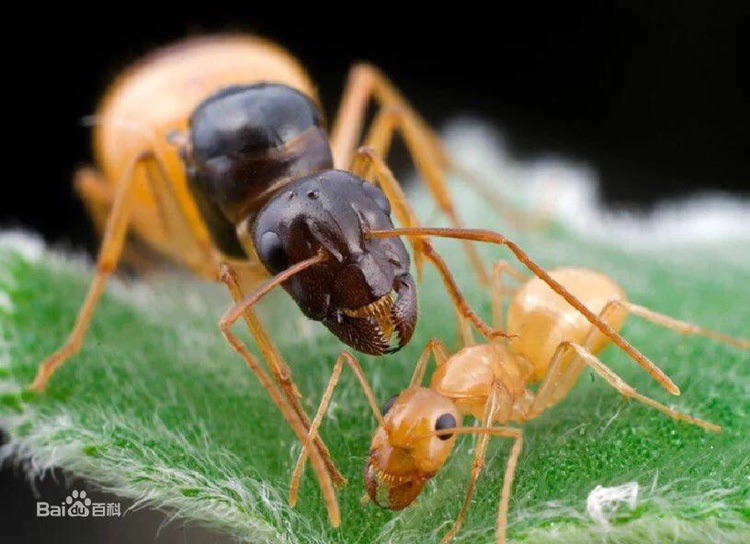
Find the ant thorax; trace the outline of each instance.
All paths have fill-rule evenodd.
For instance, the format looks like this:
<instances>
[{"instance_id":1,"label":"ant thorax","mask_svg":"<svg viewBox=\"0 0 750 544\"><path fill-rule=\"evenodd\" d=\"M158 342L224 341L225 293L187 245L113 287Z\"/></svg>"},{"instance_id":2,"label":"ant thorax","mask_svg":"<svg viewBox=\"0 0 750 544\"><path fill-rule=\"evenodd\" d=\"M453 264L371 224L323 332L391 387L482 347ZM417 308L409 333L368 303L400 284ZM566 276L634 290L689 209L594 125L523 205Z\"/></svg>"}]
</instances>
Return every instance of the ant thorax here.
<instances>
[{"instance_id":1,"label":"ant thorax","mask_svg":"<svg viewBox=\"0 0 750 544\"><path fill-rule=\"evenodd\" d=\"M494 387L496 391L498 408L495 419L497 423L505 422L512 418L514 406L530 395L525 386L532 370L523 358L516 357L500 343L469 345L452 356L435 370L430 383L430 388L448 398L452 399L463 415L470 415L481 420L485 411L488 399Z\"/></svg>"}]
</instances>

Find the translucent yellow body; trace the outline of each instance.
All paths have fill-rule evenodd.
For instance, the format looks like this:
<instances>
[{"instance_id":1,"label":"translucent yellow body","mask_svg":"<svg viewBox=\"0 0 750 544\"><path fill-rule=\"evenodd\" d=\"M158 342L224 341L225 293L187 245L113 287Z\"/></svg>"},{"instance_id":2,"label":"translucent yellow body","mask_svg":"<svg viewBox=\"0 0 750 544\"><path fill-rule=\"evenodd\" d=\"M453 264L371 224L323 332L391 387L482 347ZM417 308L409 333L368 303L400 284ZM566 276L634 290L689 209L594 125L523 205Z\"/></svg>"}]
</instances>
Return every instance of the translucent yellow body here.
<instances>
[{"instance_id":1,"label":"translucent yellow body","mask_svg":"<svg viewBox=\"0 0 750 544\"><path fill-rule=\"evenodd\" d=\"M582 344L592 329L591 323L560 296L553 292L546 283L536 277L525 283L513 298L507 314L507 332L520 336L510 341L510 347L514 354L523 358L533 367L533 381L539 381L545 376L551 359L561 342L568 341ZM588 308L597 315L601 313L606 304L614 300L626 301L626 296L622 288L607 276L591 270L575 268L562 268L549 273L553 278L559 282ZM605 321L616 331L620 331L626 316L625 311L615 306L605 317ZM597 331L588 347L589 351L596 356L610 341Z\"/></svg>"},{"instance_id":2,"label":"translucent yellow body","mask_svg":"<svg viewBox=\"0 0 750 544\"><path fill-rule=\"evenodd\" d=\"M209 244L209 235L188 189L184 166L177 152L177 147L169 143L169 135L186 131L189 118L198 104L217 90L232 85L265 82L281 83L294 87L316 100L315 88L300 64L281 47L259 38L235 35L193 39L156 51L124 72L111 87L98 108L94 136L95 159L103 181L114 195L128 167L139 153L149 150L154 151L165 166L175 194L198 239ZM144 179L137 179L134 211L129 229L149 245L165 254L180 258L179 254L175 255L159 218L153 195ZM135 176L145 177L144 169L138 169Z\"/></svg>"}]
</instances>

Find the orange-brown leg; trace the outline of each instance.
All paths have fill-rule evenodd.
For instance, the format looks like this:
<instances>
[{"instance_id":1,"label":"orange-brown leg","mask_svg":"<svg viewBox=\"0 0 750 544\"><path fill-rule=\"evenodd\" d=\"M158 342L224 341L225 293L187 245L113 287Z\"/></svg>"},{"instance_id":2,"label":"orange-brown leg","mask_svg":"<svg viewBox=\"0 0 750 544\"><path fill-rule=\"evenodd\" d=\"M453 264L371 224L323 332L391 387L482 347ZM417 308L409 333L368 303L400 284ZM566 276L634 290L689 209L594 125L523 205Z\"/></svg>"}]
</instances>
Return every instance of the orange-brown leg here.
<instances>
[{"instance_id":1,"label":"orange-brown leg","mask_svg":"<svg viewBox=\"0 0 750 544\"><path fill-rule=\"evenodd\" d=\"M76 171L73 186L92 220L94 227L99 239L103 237L106 223L114 201L114 192L112 186L106 183L97 170L91 167L82 167ZM125 265L130 269L139 274L147 274L158 270L160 261L156 257L155 251L151 251L132 239L127 237L117 265ZM138 208L131 210L132 218L137 222Z\"/></svg>"},{"instance_id":2,"label":"orange-brown leg","mask_svg":"<svg viewBox=\"0 0 750 544\"><path fill-rule=\"evenodd\" d=\"M503 310L502 306L505 296L512 291L505 283L504 276L509 275L520 285L526 282L527 278L507 261L503 260L499 260L493 266L493 275L491 291L493 327L498 330L502 330L504 327Z\"/></svg>"},{"instance_id":3,"label":"orange-brown leg","mask_svg":"<svg viewBox=\"0 0 750 544\"><path fill-rule=\"evenodd\" d=\"M366 232L365 237L382 238L398 236L431 236L485 242L507 247L524 266L543 281L555 292L586 318L597 330L607 337L627 354L661 385L672 394L679 394L679 389L668 376L651 361L633 346L608 324L590 310L579 300L530 258L515 242L500 234L489 230L473 229L420 228L401 228L397 229L377 230ZM446 282L449 280L454 283L446 264L442 262L442 273Z\"/></svg>"},{"instance_id":4,"label":"orange-brown leg","mask_svg":"<svg viewBox=\"0 0 750 544\"><path fill-rule=\"evenodd\" d=\"M327 411L335 388L340 378L345 363L351 368L362 388L371 409L380 426L384 422L374 394L357 359L350 352L343 352L337 360L318 409L308 432L307 442L313 442L318 439L318 430ZM289 503L293 508L296 504L300 479L302 474L307 457L307 448L303 448L299 455L293 474L290 480Z\"/></svg>"},{"instance_id":5,"label":"orange-brown leg","mask_svg":"<svg viewBox=\"0 0 750 544\"><path fill-rule=\"evenodd\" d=\"M745 350L750 350L750 340L734 338L724 334L710 330L688 322L682 321L666 315L658 313L643 306L624 301L613 301L614 304L618 304L629 313L638 316L655 324L669 328L683 335L696 335L701 336Z\"/></svg>"},{"instance_id":6,"label":"orange-brown leg","mask_svg":"<svg viewBox=\"0 0 750 544\"><path fill-rule=\"evenodd\" d=\"M560 400L559 384L569 382L569 375L580 375L580 365L587 366L593 370L622 395L656 409L674 419L688 422L713 432L719 432L721 427L691 416L683 414L639 393L584 347L572 342L561 342L551 359L547 374L537 390L536 395L527 412L527 418L532 418L537 416L547 408Z\"/></svg>"},{"instance_id":7,"label":"orange-brown leg","mask_svg":"<svg viewBox=\"0 0 750 544\"><path fill-rule=\"evenodd\" d=\"M439 432L434 434L478 434L484 437L494 436L515 439L507 462L498 509L496 539L497 544L504 544L507 530L507 522L510 497L516 469L523 443L523 437L521 429L506 426L496 427L481 426L483 427L460 427ZM475 484L484 463L484 456L486 452L486 443L481 452L477 452L472 466L472 474L463 506L449 533L441 540L441 544L448 542L456 533L462 524L465 517ZM481 441L477 445L477 450L480 449Z\"/></svg>"},{"instance_id":8,"label":"orange-brown leg","mask_svg":"<svg viewBox=\"0 0 750 544\"><path fill-rule=\"evenodd\" d=\"M284 281L281 277L286 278L290 277L307 266L319 262L320 256L298 264L290 268L263 284L257 289L243 298L236 300L236 304L225 314L220 323L221 330L230 345L244 357L248 351L238 338L231 332L231 328L240 318L244 319L264 359L267 363L288 404L302 424L306 431L310 425L310 420L300 402L301 395L291 376L291 371L284 359L275 347L253 307L262 297ZM345 485L346 480L338 471L332 461L329 450L320 439L316 438L315 445L320 451L327 468L336 486ZM226 284L234 277L231 268L225 262L221 267L221 278Z\"/></svg>"},{"instance_id":9,"label":"orange-brown leg","mask_svg":"<svg viewBox=\"0 0 750 544\"><path fill-rule=\"evenodd\" d=\"M104 229L104 234L96 264L96 274L80 309L73 329L63 346L41 363L36 376L30 388L36 391L42 391L55 370L68 358L79 350L97 304L106 284L108 278L115 268L121 256L133 205L134 190L137 178L134 174L138 167L143 167L156 160L151 152L143 152L136 157L125 171L119 183Z\"/></svg>"},{"instance_id":10,"label":"orange-brown leg","mask_svg":"<svg viewBox=\"0 0 750 544\"><path fill-rule=\"evenodd\" d=\"M449 359L449 353L444 343L440 340L436 338L432 338L427 343L416 364L414 372L410 381L409 387L419 387L423 383L427 365L429 361L430 352L434 355L437 367L442 365Z\"/></svg>"},{"instance_id":11,"label":"orange-brown leg","mask_svg":"<svg viewBox=\"0 0 750 544\"><path fill-rule=\"evenodd\" d=\"M340 512L333 485L330 472L320 448L313 442L307 439L308 431L299 416L287 403L289 395L284 396L281 392L277 383L273 381L238 337L231 332L231 325L246 313L242 303L249 297L244 297L233 271L229 266L222 265L221 279L227 286L236 304L221 321L221 328L225 337L230 344L242 357L247 365L256 376L261 384L267 391L302 444L304 449L310 457L312 465L317 477L332 526L338 527L340 523ZM275 285L271 284L265 292L270 291Z\"/></svg>"},{"instance_id":12,"label":"orange-brown leg","mask_svg":"<svg viewBox=\"0 0 750 544\"><path fill-rule=\"evenodd\" d=\"M386 157L395 129L400 131L416 167L442 212L448 217L454 227L461 228L462 224L456 211L444 178L443 169L448 160L441 145L435 145L439 141L429 127L382 73L371 65L361 64L352 68L331 135L331 146L337 168L345 168L349 166L353 158L361 136L367 106L371 98L375 99L381 106L364 141L365 145L372 147L379 156ZM465 244L464 248L482 283L487 285L489 278L483 263L475 248L469 244ZM367 178L367 171L362 174Z\"/></svg>"}]
</instances>

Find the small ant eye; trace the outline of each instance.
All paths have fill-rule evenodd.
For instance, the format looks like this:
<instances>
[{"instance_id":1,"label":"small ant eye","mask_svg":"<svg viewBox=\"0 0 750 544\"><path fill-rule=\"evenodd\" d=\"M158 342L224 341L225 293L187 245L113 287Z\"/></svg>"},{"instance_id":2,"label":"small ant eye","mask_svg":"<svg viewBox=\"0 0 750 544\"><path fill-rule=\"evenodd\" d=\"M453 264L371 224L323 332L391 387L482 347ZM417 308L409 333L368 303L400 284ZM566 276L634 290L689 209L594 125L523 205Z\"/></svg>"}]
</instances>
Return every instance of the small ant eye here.
<instances>
[{"instance_id":1,"label":"small ant eye","mask_svg":"<svg viewBox=\"0 0 750 544\"><path fill-rule=\"evenodd\" d=\"M447 413L442 415L436 420L435 427L435 431L440 431L448 429L456 428L456 418L451 414ZM450 434L444 434L437 436L442 440L446 440L450 439L454 435Z\"/></svg>"},{"instance_id":2,"label":"small ant eye","mask_svg":"<svg viewBox=\"0 0 750 544\"><path fill-rule=\"evenodd\" d=\"M384 417L391 408L395 402L399 395L397 394L398 395L394 395L386 401L382 408L382 414Z\"/></svg>"},{"instance_id":3,"label":"small ant eye","mask_svg":"<svg viewBox=\"0 0 750 544\"><path fill-rule=\"evenodd\" d=\"M382 191L378 187L367 181L363 181L363 188L365 192L385 214L390 216L391 211L391 207L390 203Z\"/></svg>"},{"instance_id":4,"label":"small ant eye","mask_svg":"<svg viewBox=\"0 0 750 544\"><path fill-rule=\"evenodd\" d=\"M261 236L258 251L260 257L264 264L273 274L277 274L289 267L289 263L288 258L285 252L280 239L276 233L272 231L268 231Z\"/></svg>"}]
</instances>

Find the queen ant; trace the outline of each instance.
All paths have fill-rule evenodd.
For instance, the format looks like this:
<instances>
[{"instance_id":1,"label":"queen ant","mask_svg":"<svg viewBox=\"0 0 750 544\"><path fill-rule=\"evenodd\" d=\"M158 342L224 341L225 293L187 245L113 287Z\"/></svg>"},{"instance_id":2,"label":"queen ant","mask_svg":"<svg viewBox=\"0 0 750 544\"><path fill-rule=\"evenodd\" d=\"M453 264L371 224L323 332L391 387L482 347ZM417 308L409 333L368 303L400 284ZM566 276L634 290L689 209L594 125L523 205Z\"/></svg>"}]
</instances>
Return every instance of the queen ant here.
<instances>
[{"instance_id":1,"label":"queen ant","mask_svg":"<svg viewBox=\"0 0 750 544\"><path fill-rule=\"evenodd\" d=\"M455 165L427 125L380 71L368 65L353 66L329 135L312 81L299 63L281 47L253 36L226 35L191 39L152 53L117 77L103 99L97 113L93 140L97 169L87 167L77 171L74 184L102 236L96 272L67 341L41 364L30 389L42 392L56 369L79 349L108 278L121 260L134 259L127 251L126 234L205 279L225 281L235 302L220 322L221 331L268 392L312 460L333 527L341 523L333 486L345 483L321 438L307 443L310 425L290 370L252 307L278 285L287 291L307 318L322 322L339 340L360 351L378 356L398 350L410 340L417 321L416 289L402 235L411 243L418 276L425 258L437 268L461 319L470 321L487 339L498 335L469 308L443 259L435 252L426 236L458 238L482 283L490 281L472 239L508 246L517 257L672 392L679 390L664 374L539 267L514 242L494 233L463 229L442 175ZM401 188L383 159L397 130L402 137L432 197L450 221L452 229L422 229ZM230 329L241 317L245 320L271 375ZM373 100L380 106L360 147L368 103ZM392 211L404 228L393 229Z\"/></svg>"},{"instance_id":2,"label":"queen ant","mask_svg":"<svg viewBox=\"0 0 750 544\"><path fill-rule=\"evenodd\" d=\"M405 508L417 498L429 480L436 476L448 458L459 433L480 435L474 451L471 474L461 508L453 524L440 542L444 544L456 536L466 516L484 460L490 436L511 438L513 442L506 466L498 509L496 535L497 543L504 543L512 484L523 441L522 428L506 425L510 422L523 423L538 416L565 398L587 367L626 398L635 400L678 420L697 425L711 432L720 432L719 426L679 412L639 393L596 357L611 342L576 309L538 277L529 280L504 260L494 266L492 293L493 326L519 336L480 344L465 336L466 347L452 355L440 339L430 339L418 360L408 387L392 397L379 410L374 395L355 357L345 352L338 360L310 429L309 441L317 434L345 364L353 369L378 424L373 436L364 473L367 494L364 499L395 511ZM591 270L579 268L561 268L549 272L552 277L618 332L629 313L686 335L700 335L743 349L750 349L750 341L737 339L659 313L628 301L623 289L609 277ZM507 292L502 277L508 273L520 283L507 311L507 324L502 321L502 304ZM300 454L290 482L290 504L295 504L306 457L304 449ZM437 363L428 387L422 386L431 354ZM479 421L479 426L464 426L460 423L469 415Z\"/></svg>"}]
</instances>

